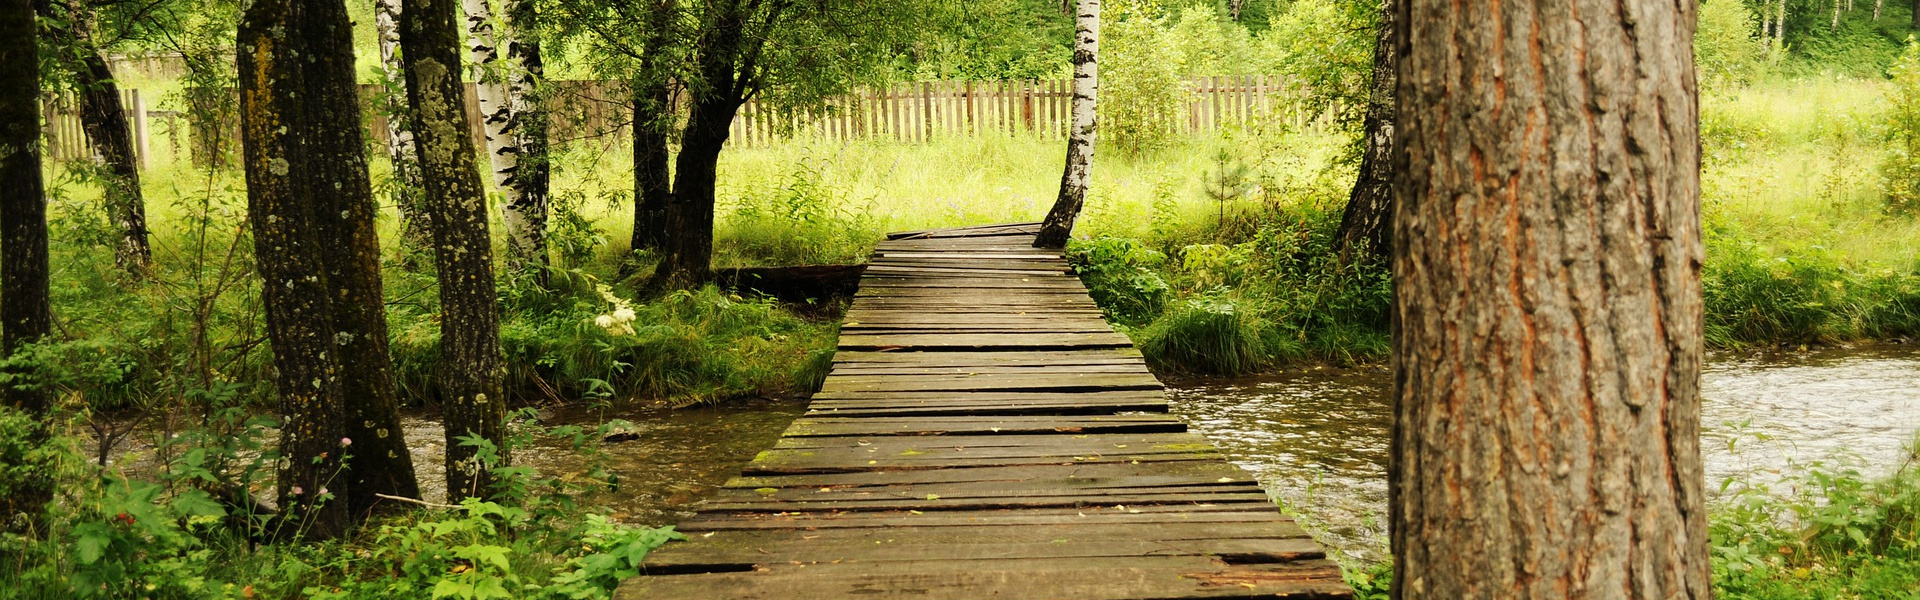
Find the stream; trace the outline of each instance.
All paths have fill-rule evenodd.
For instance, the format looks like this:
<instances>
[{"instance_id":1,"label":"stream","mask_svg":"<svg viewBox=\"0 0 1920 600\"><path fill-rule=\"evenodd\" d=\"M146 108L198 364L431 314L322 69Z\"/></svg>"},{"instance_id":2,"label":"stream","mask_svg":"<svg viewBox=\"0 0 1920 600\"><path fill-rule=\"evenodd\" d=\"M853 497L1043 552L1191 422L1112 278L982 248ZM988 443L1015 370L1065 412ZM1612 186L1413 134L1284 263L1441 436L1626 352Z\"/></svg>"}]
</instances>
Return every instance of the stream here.
<instances>
[{"instance_id":1,"label":"stream","mask_svg":"<svg viewBox=\"0 0 1920 600\"><path fill-rule=\"evenodd\" d=\"M1372 561L1387 557L1386 526L1390 375L1384 366L1355 369L1311 368L1241 379L1173 382L1174 410L1251 473L1331 549L1353 560ZM1709 492L1716 492L1726 480L1770 489L1815 462L1857 466L1866 474L1890 472L1907 459L1906 449L1920 429L1920 347L1875 346L1771 356L1713 357L1703 371L1702 444Z\"/></svg>"},{"instance_id":2,"label":"stream","mask_svg":"<svg viewBox=\"0 0 1920 600\"><path fill-rule=\"evenodd\" d=\"M1169 381L1173 410L1250 473L1340 559L1374 562L1387 556L1385 524L1390 375L1385 367L1298 368L1250 378ZM1872 346L1772 355L1711 357L1703 375L1703 448L1710 493L1728 481L1772 489L1813 463L1855 467L1870 475L1890 472L1910 459L1907 449L1920 429L1920 346ZM632 423L620 441L590 441L600 452L601 467L618 477L619 487L590 499L625 523L668 525L691 515L695 505L734 475L806 410L804 399L750 401L684 409L641 407L604 411L577 405L543 413L543 424L592 426L614 418ZM435 414L420 413L403 418L426 500L444 499L443 434ZM543 439L515 452L515 463L537 468L544 478L574 479L591 470L589 459L562 440Z\"/></svg>"}]
</instances>

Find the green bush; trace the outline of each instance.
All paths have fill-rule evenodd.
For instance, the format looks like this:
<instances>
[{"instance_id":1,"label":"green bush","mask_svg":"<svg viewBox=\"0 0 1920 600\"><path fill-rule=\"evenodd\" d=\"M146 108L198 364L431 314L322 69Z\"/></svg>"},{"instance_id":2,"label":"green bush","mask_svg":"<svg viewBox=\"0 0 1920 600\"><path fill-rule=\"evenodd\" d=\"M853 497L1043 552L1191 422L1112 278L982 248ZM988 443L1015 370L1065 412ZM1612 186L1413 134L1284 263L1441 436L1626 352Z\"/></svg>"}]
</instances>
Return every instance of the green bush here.
<instances>
[{"instance_id":1,"label":"green bush","mask_svg":"<svg viewBox=\"0 0 1920 600\"><path fill-rule=\"evenodd\" d=\"M1920 43L1910 37L1906 49L1890 71L1892 87L1888 94L1888 141L1881 165L1882 183L1889 211L1911 215L1920 209Z\"/></svg>"},{"instance_id":2,"label":"green bush","mask_svg":"<svg viewBox=\"0 0 1920 600\"><path fill-rule=\"evenodd\" d=\"M1175 42L1170 26L1153 0L1123 0L1106 4L1101 41L1099 135L1127 155L1137 156L1172 146L1180 133L1190 93L1177 60L1170 60L1163 53Z\"/></svg>"}]
</instances>

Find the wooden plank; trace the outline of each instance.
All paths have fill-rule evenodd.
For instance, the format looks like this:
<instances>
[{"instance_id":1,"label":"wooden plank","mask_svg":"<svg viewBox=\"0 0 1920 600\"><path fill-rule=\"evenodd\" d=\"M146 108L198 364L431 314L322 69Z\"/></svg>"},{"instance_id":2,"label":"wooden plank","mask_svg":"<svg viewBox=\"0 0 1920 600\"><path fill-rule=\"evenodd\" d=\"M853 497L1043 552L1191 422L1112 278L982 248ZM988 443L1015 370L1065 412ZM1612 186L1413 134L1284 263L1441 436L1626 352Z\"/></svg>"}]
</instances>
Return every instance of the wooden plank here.
<instances>
[{"instance_id":1,"label":"wooden plank","mask_svg":"<svg viewBox=\"0 0 1920 600\"><path fill-rule=\"evenodd\" d=\"M814 598L845 598L945 600L976 600L982 598L1029 598L1103 600L1154 598L1347 598L1351 595L1339 581L1339 567L1328 561L1304 561L1264 565L1232 565L1207 556L1157 556L1134 558L1118 568L1105 557L1086 557L951 561L929 560L893 563L778 565L767 571L630 578L615 594L616 600L643 598L727 598L743 600Z\"/></svg>"},{"instance_id":2,"label":"wooden plank","mask_svg":"<svg viewBox=\"0 0 1920 600\"><path fill-rule=\"evenodd\" d=\"M982 482L1009 482L1087 478L1100 479L1145 476L1177 478L1198 481L1213 481L1224 484L1253 482L1252 476L1232 463L1199 461L1193 462L1156 464L1150 473L1130 464L1056 464L1025 466L981 467L962 469L895 471L829 474L805 474L734 477L723 485L730 488L802 487L807 488L832 487L838 489L866 486L883 487L887 486Z\"/></svg>"},{"instance_id":3,"label":"wooden plank","mask_svg":"<svg viewBox=\"0 0 1920 600\"><path fill-rule=\"evenodd\" d=\"M1164 389L1158 380L1148 373L1050 373L1014 374L1000 373L978 374L855 377L851 374L828 378L820 391L827 392L873 391L880 392L911 391L1063 391L1150 390Z\"/></svg>"},{"instance_id":4,"label":"wooden plank","mask_svg":"<svg viewBox=\"0 0 1920 600\"><path fill-rule=\"evenodd\" d=\"M789 437L886 435L927 435L1064 433L1184 432L1187 426L1179 418L1163 415L1096 415L1092 416L1014 416L991 418L953 417L879 418L822 418L804 417L796 420L782 435Z\"/></svg>"},{"instance_id":5,"label":"wooden plank","mask_svg":"<svg viewBox=\"0 0 1920 600\"><path fill-rule=\"evenodd\" d=\"M1031 334L1009 333L899 334L858 333L842 335L837 347L848 350L871 350L887 348L953 348L957 349L995 347L1011 350L1030 350L1076 348L1118 348L1131 346L1130 340L1122 335L1110 332L1093 333L1051 333Z\"/></svg>"}]
</instances>

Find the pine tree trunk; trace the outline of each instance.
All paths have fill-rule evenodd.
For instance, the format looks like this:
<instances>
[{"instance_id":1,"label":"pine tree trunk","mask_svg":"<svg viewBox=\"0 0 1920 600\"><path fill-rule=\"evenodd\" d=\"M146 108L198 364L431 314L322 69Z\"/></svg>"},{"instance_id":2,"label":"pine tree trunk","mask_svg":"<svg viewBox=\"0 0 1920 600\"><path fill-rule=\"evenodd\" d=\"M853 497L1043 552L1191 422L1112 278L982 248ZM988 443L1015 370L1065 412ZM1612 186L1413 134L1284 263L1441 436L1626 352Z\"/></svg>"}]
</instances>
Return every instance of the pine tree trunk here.
<instances>
[{"instance_id":1,"label":"pine tree trunk","mask_svg":"<svg viewBox=\"0 0 1920 600\"><path fill-rule=\"evenodd\" d=\"M403 66L400 61L399 36L399 23L403 8L403 0L375 0L375 26L384 78L387 125L387 154L391 167L393 183L390 196L402 220L403 237L418 248L430 244L430 227L425 216L412 126L413 116L406 96Z\"/></svg>"},{"instance_id":2,"label":"pine tree trunk","mask_svg":"<svg viewBox=\"0 0 1920 600\"><path fill-rule=\"evenodd\" d=\"M648 74L634 82L634 142L635 212L631 246L635 250L661 250L668 241L668 208L671 203L671 182L669 136L666 129L672 124L671 90L664 77Z\"/></svg>"},{"instance_id":3,"label":"pine tree trunk","mask_svg":"<svg viewBox=\"0 0 1920 600\"><path fill-rule=\"evenodd\" d=\"M1383 4L1377 36L1368 109L1365 117L1362 161L1336 236L1337 251L1343 264L1370 264L1389 259L1394 174L1393 170L1395 83L1393 0L1386 0Z\"/></svg>"},{"instance_id":4,"label":"pine tree trunk","mask_svg":"<svg viewBox=\"0 0 1920 600\"><path fill-rule=\"evenodd\" d=\"M302 171L310 165L301 136L307 132L300 98L309 91L300 66L310 50L301 36L284 33L301 31L303 9L288 0L257 0L243 15L237 39L244 157L250 220L260 274L267 332L275 360L275 380L283 419L278 467L279 504L293 534L327 539L346 532L351 520L347 502L327 501L328 485L347 482L339 476L346 419L333 347L332 300L311 212L303 203Z\"/></svg>"},{"instance_id":5,"label":"pine tree trunk","mask_svg":"<svg viewBox=\"0 0 1920 600\"><path fill-rule=\"evenodd\" d=\"M1073 86L1070 129L1065 167L1057 199L1044 221L1033 246L1044 248L1061 248L1066 245L1078 214L1083 206L1090 179L1096 136L1097 110L1097 66L1100 8L1100 0L1077 0Z\"/></svg>"},{"instance_id":6,"label":"pine tree trunk","mask_svg":"<svg viewBox=\"0 0 1920 600\"><path fill-rule=\"evenodd\" d=\"M1394 221L1395 408L1389 481L1396 598L1707 598L1711 596L1699 431L1702 333L1697 96L1692 50L1696 3L1616 0L1596 4L1557 0L1502 4L1401 0L1397 115L1404 148Z\"/></svg>"},{"instance_id":7,"label":"pine tree trunk","mask_svg":"<svg viewBox=\"0 0 1920 600\"><path fill-rule=\"evenodd\" d=\"M543 279L548 262L544 235L547 220L549 171L545 156L544 118L535 111L534 89L543 70L538 46L527 37L525 29L532 24L532 3L525 0L502 0L504 15L497 32L489 0L463 0L467 26L470 61L481 78L476 87L494 181L504 200L501 207L507 243L506 265L515 270L533 270Z\"/></svg>"},{"instance_id":8,"label":"pine tree trunk","mask_svg":"<svg viewBox=\"0 0 1920 600\"><path fill-rule=\"evenodd\" d=\"M40 151L40 78L36 27L30 0L0 0L0 356L10 355L23 345L37 341L51 334L52 322L49 295L49 268L45 194ZM24 487L0 496L0 531L11 530L15 515L36 515L53 494L48 478L28 478ZM0 402L28 413L41 423L29 443L46 439L45 418L49 408L49 396L39 390L7 386L0 390Z\"/></svg>"},{"instance_id":9,"label":"pine tree trunk","mask_svg":"<svg viewBox=\"0 0 1920 600\"><path fill-rule=\"evenodd\" d=\"M345 415L344 434L350 441L345 499L357 522L383 502L377 495L420 497L410 452L401 433L388 339L376 222L378 212L369 177L361 120L350 19L341 0L319 0L305 3L301 30L308 53L304 69L303 114L305 147L302 186L307 203L312 206L314 230L331 290L331 330Z\"/></svg>"},{"instance_id":10,"label":"pine tree trunk","mask_svg":"<svg viewBox=\"0 0 1920 600\"><path fill-rule=\"evenodd\" d=\"M402 44L409 99L416 117L414 130L434 242L442 314L440 356L435 370L446 422L448 495L451 501L489 495L493 477L474 446L462 445L461 438L472 436L491 443L498 452L498 464L505 464L503 366L498 336L498 314L485 200L464 105L455 0L420 0L409 5L402 15Z\"/></svg>"}]
</instances>

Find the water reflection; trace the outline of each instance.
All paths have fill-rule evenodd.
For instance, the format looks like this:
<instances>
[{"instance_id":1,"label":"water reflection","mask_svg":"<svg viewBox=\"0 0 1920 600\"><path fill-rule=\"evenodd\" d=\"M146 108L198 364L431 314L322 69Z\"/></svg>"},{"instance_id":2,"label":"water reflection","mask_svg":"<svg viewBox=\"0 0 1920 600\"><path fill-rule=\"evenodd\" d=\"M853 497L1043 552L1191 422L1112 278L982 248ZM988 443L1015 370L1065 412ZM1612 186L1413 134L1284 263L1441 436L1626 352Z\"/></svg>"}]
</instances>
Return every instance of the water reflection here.
<instances>
[{"instance_id":1,"label":"water reflection","mask_svg":"<svg viewBox=\"0 0 1920 600\"><path fill-rule=\"evenodd\" d=\"M1243 380L1171 382L1175 410L1255 476L1326 543L1349 557L1373 561L1385 557L1386 460L1388 444L1390 378L1386 368L1300 369ZM1872 469L1888 470L1902 459L1906 445L1920 428L1920 348L1892 346L1715 360L1703 371L1703 446L1710 490L1729 477L1767 486L1816 460L1857 460Z\"/></svg>"}]
</instances>

